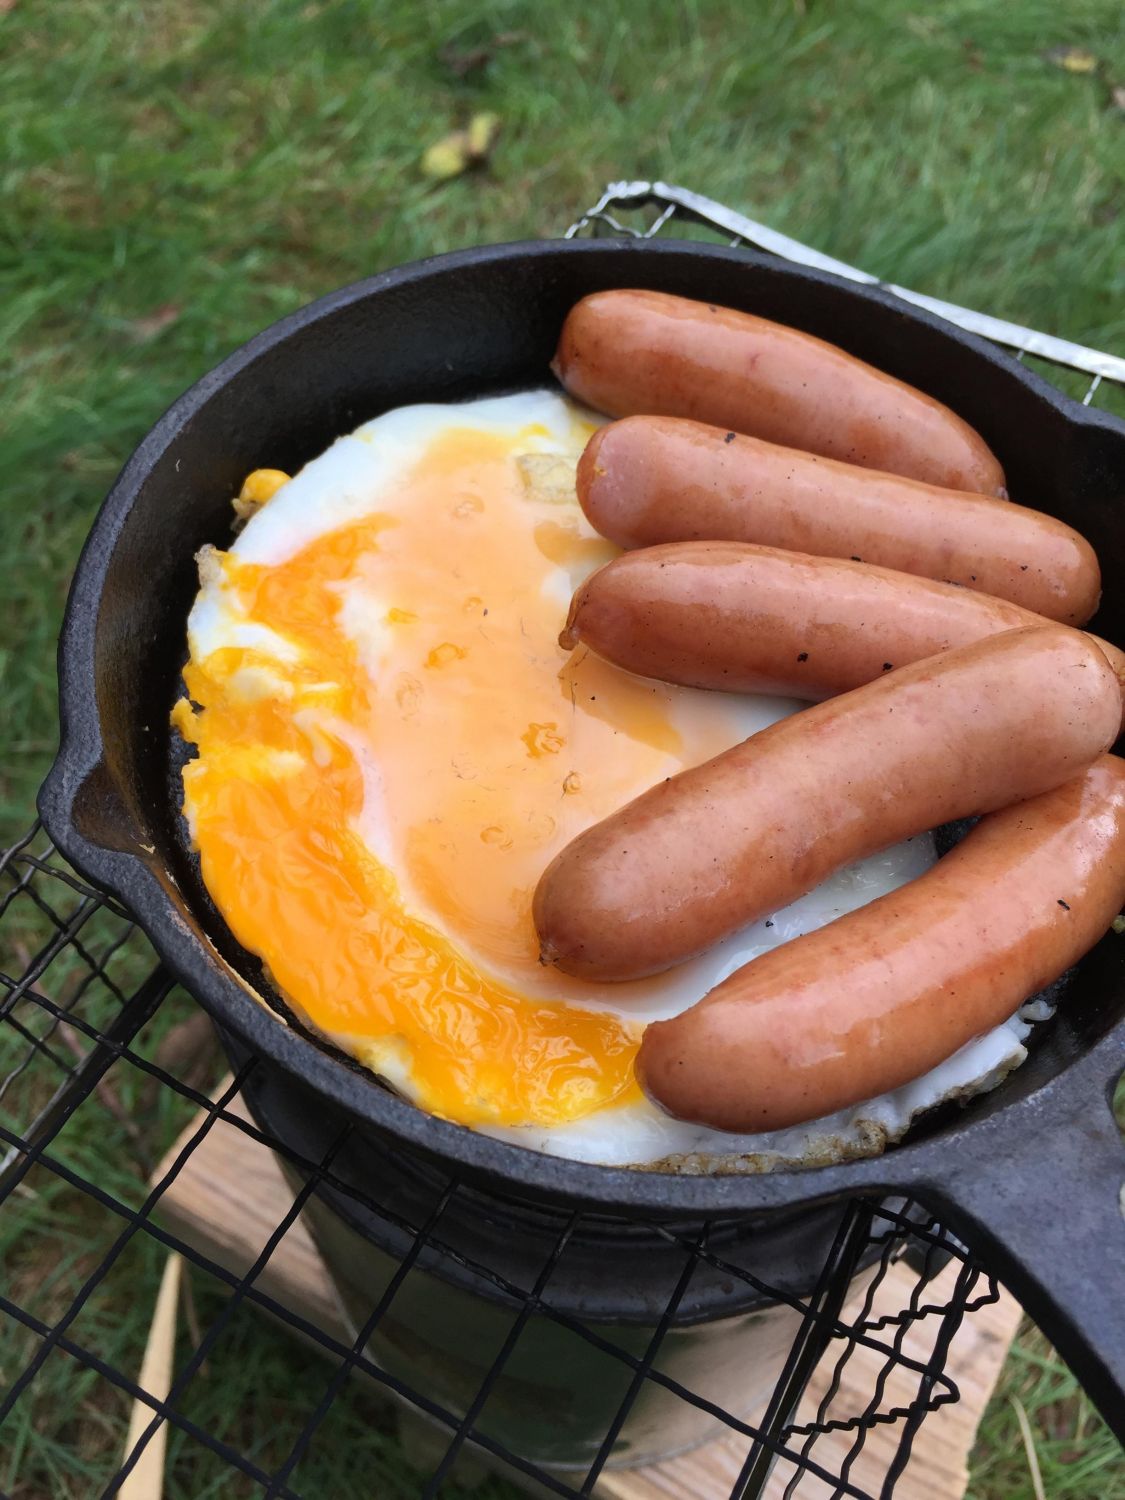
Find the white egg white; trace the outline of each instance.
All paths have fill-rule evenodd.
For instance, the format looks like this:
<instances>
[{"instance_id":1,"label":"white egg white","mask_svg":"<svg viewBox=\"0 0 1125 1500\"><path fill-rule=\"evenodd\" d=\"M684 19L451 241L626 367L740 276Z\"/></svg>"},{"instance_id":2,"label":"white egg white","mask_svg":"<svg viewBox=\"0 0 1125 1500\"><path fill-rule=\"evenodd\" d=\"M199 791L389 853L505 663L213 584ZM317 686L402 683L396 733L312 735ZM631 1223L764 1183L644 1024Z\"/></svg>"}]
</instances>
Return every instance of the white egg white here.
<instances>
[{"instance_id":1,"label":"white egg white","mask_svg":"<svg viewBox=\"0 0 1125 1500\"><path fill-rule=\"evenodd\" d=\"M928 1073L896 1091L835 1115L779 1132L737 1136L673 1120L647 1100L598 1110L574 1122L551 1127L481 1127L485 1133L544 1153L608 1165L667 1166L684 1172L759 1171L786 1164L812 1164L873 1153L902 1136L915 1115L945 1099L990 1088L1026 1055L1023 1043L1037 1014L1017 1014ZM535 423L545 432L525 439L527 455L559 455L571 475L576 457L576 417L598 421L554 391L544 390L450 406L428 405L400 408L361 426L307 465L251 518L230 549L246 562L281 564L321 534L374 512L409 504L409 488L395 483L434 439L454 425L514 436ZM817 928L922 874L935 860L932 838L924 834L838 873L801 899L740 931L702 956L666 974L620 986L591 986L547 970L538 976L518 975L522 991L646 1022L678 1015L744 963L790 939ZM202 588L189 617L189 646L197 660L223 646L250 646L281 661L292 660L291 643L244 617L235 596L203 559ZM378 860L392 862L377 758L348 725L321 719L320 728L348 742L363 772L366 803L358 832ZM388 647L386 602L356 589L342 597L340 619L360 649L367 672L377 678ZM732 695L727 699L732 744L802 707L794 700ZM409 1098L413 1092L410 1061L393 1047L336 1035L333 1039L370 1065ZM560 626L577 578L559 565L543 585L560 609ZM544 465L544 490L529 512L537 519L560 507L559 473ZM409 910L433 922L435 917L397 872ZM568 518L576 519L582 536L594 536L570 492ZM684 689L678 712L691 713L694 691ZM268 672L247 691L270 691Z\"/></svg>"}]
</instances>

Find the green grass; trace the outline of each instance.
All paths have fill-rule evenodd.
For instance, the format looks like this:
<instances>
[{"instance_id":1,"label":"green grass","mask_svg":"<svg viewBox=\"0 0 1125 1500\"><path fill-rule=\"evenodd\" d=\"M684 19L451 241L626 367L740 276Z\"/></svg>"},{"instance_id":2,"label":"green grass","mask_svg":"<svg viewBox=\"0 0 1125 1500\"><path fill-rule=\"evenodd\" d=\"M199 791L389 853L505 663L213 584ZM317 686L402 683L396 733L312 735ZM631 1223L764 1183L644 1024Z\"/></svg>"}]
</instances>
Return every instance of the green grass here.
<instances>
[{"instance_id":1,"label":"green grass","mask_svg":"<svg viewBox=\"0 0 1125 1500\"><path fill-rule=\"evenodd\" d=\"M53 646L70 570L96 505L135 441L184 386L264 324L339 284L411 257L477 242L558 233L614 177L659 177L694 187L884 277L1108 349L1125 345L1125 116L1111 90L1125 84L1125 14L1116 0L854 4L604 0L595 8L481 0L333 0L19 0L0 9L0 359L4 375L0 430L0 844L24 825L56 737ZM1012 1396L1026 1412L1049 1496L1125 1495L1113 1446L1035 1334L1021 1341L983 1430L971 1489L975 1500L1013 1500L1034 1494ZM59 1357L22 1441L21 1497L85 1495L81 1467L119 1443L122 1411ZM213 1363L205 1396L249 1445L267 1442L275 1415L316 1401L322 1371L247 1311L235 1323L236 1360ZM299 1477L310 1494L413 1493L385 1426L357 1395L340 1418L342 1464L321 1455ZM60 1299L101 1223L74 1193L40 1183L9 1255L41 1255L47 1226ZM478 110L496 111L504 125L488 169L435 187L418 170L423 149ZM133 1272L144 1294L109 1302L101 1334L125 1363L139 1360L159 1267L152 1247L137 1249ZM139 1181L123 1126L83 1110L65 1140L76 1162ZM1044 55L1061 44L1088 48L1099 61L1092 76L1065 72ZM242 1369L270 1398L243 1412L223 1372ZM175 1493L236 1494L213 1475Z\"/></svg>"},{"instance_id":2,"label":"green grass","mask_svg":"<svg viewBox=\"0 0 1125 1500\"><path fill-rule=\"evenodd\" d=\"M1015 1343L980 1432L974 1458L970 1500L1042 1500L1121 1500L1125 1495L1125 1468L1119 1446L1106 1436L1083 1393L1037 1329L1025 1323ZM1041 1489L1037 1493L1035 1477L1037 1467Z\"/></svg>"}]
</instances>

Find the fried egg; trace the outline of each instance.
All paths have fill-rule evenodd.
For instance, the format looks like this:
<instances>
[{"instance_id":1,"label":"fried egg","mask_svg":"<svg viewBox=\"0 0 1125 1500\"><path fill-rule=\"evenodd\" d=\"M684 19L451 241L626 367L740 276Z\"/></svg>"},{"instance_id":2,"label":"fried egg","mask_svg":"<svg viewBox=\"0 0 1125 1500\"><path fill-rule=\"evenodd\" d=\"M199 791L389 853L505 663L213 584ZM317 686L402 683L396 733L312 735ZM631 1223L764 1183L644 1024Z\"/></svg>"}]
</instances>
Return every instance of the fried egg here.
<instances>
[{"instance_id":1,"label":"fried egg","mask_svg":"<svg viewBox=\"0 0 1125 1500\"><path fill-rule=\"evenodd\" d=\"M701 762L801 707L794 700L710 693L635 678L581 649L571 657L556 644L573 589L617 550L591 530L574 497L574 465L600 419L551 390L465 403L404 407L363 425L293 476L259 470L240 496L241 531L228 550L200 554L201 588L188 622L189 660L173 723L198 752L183 770L184 810L205 884L239 942L262 959L280 994L315 1028L428 1112L536 1150L603 1164L745 1171L867 1154L901 1135L915 1113L942 1098L987 1087L1022 1058L1026 1024L1016 1017L905 1088L833 1117L772 1134L737 1137L670 1119L639 1092L632 1065L645 1023L680 1013L747 960L919 876L935 859L931 837L921 836L842 872L800 900L669 973L620 985L592 985L540 965L530 906L540 872L569 840L659 780Z\"/></svg>"}]
</instances>

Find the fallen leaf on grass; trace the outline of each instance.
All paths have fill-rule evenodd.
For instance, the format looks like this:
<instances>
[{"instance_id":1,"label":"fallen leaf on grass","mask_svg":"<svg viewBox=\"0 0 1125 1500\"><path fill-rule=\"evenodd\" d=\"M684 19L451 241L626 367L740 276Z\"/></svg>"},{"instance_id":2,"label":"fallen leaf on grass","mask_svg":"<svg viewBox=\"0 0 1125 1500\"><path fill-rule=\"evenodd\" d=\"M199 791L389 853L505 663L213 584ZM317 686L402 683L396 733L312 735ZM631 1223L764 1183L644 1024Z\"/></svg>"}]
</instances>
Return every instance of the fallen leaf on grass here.
<instances>
[{"instance_id":1,"label":"fallen leaf on grass","mask_svg":"<svg viewBox=\"0 0 1125 1500\"><path fill-rule=\"evenodd\" d=\"M454 132L430 146L424 153L421 160L421 171L427 177L439 181L453 178L465 171L470 164L467 147L467 140L464 132Z\"/></svg>"},{"instance_id":2,"label":"fallen leaf on grass","mask_svg":"<svg viewBox=\"0 0 1125 1500\"><path fill-rule=\"evenodd\" d=\"M523 43L529 39L527 33L520 31L507 31L494 34L489 41L475 46L465 47L449 41L439 49L438 58L457 79L465 79L484 72L493 60L498 50Z\"/></svg>"},{"instance_id":3,"label":"fallen leaf on grass","mask_svg":"<svg viewBox=\"0 0 1125 1500\"><path fill-rule=\"evenodd\" d=\"M131 322L130 327L131 336L138 342L146 342L177 322L182 312L182 305L172 302L167 302L159 306L150 313Z\"/></svg>"},{"instance_id":4,"label":"fallen leaf on grass","mask_svg":"<svg viewBox=\"0 0 1125 1500\"><path fill-rule=\"evenodd\" d=\"M1115 86L1111 92L1111 101L1113 108L1121 112L1125 112L1125 86Z\"/></svg>"},{"instance_id":5,"label":"fallen leaf on grass","mask_svg":"<svg viewBox=\"0 0 1125 1500\"><path fill-rule=\"evenodd\" d=\"M1100 66L1100 60L1094 53L1084 48L1072 46L1058 46L1045 53L1045 60L1057 67L1072 74L1086 75L1095 73Z\"/></svg>"},{"instance_id":6,"label":"fallen leaf on grass","mask_svg":"<svg viewBox=\"0 0 1125 1500\"><path fill-rule=\"evenodd\" d=\"M501 122L499 116L491 113L481 113L472 117L466 129L453 132L431 145L422 156L421 169L424 175L436 181L449 180L487 162L499 132Z\"/></svg>"},{"instance_id":7,"label":"fallen leaf on grass","mask_svg":"<svg viewBox=\"0 0 1125 1500\"><path fill-rule=\"evenodd\" d=\"M464 50L458 48L451 44L447 44L438 51L440 59L454 76L463 79L486 68L494 56L493 48L488 46L480 46Z\"/></svg>"},{"instance_id":8,"label":"fallen leaf on grass","mask_svg":"<svg viewBox=\"0 0 1125 1500\"><path fill-rule=\"evenodd\" d=\"M466 132L469 152L474 161L482 161L486 159L492 148L500 127L500 117L493 113L480 113L473 116Z\"/></svg>"}]
</instances>

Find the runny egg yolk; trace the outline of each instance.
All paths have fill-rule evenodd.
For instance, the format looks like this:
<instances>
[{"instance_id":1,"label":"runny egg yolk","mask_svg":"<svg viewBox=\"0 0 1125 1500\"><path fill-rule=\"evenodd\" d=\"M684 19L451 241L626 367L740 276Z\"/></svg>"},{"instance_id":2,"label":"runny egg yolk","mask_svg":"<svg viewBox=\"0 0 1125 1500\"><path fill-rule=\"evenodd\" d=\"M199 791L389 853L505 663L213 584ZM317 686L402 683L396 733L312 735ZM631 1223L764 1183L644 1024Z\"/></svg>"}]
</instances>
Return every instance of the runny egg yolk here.
<instances>
[{"instance_id":1,"label":"runny egg yolk","mask_svg":"<svg viewBox=\"0 0 1125 1500\"><path fill-rule=\"evenodd\" d=\"M518 463L530 435L450 427L427 445L373 512L318 537L276 565L221 554L222 595L242 619L284 639L285 652L229 645L189 662L174 722L200 752L184 771L185 799L205 883L240 943L262 957L277 988L314 1024L395 1080L425 1109L466 1124L555 1125L638 1095L632 1067L642 1028L628 1017L628 986L615 987L624 1015L582 1005L584 985L540 969L530 902L543 866L571 837L679 765L704 759L729 743L718 720L687 728L671 710L678 690L639 681L588 655L569 660L556 643L570 587L614 550L580 530L577 508L537 497L533 470Z\"/></svg>"}]
</instances>

